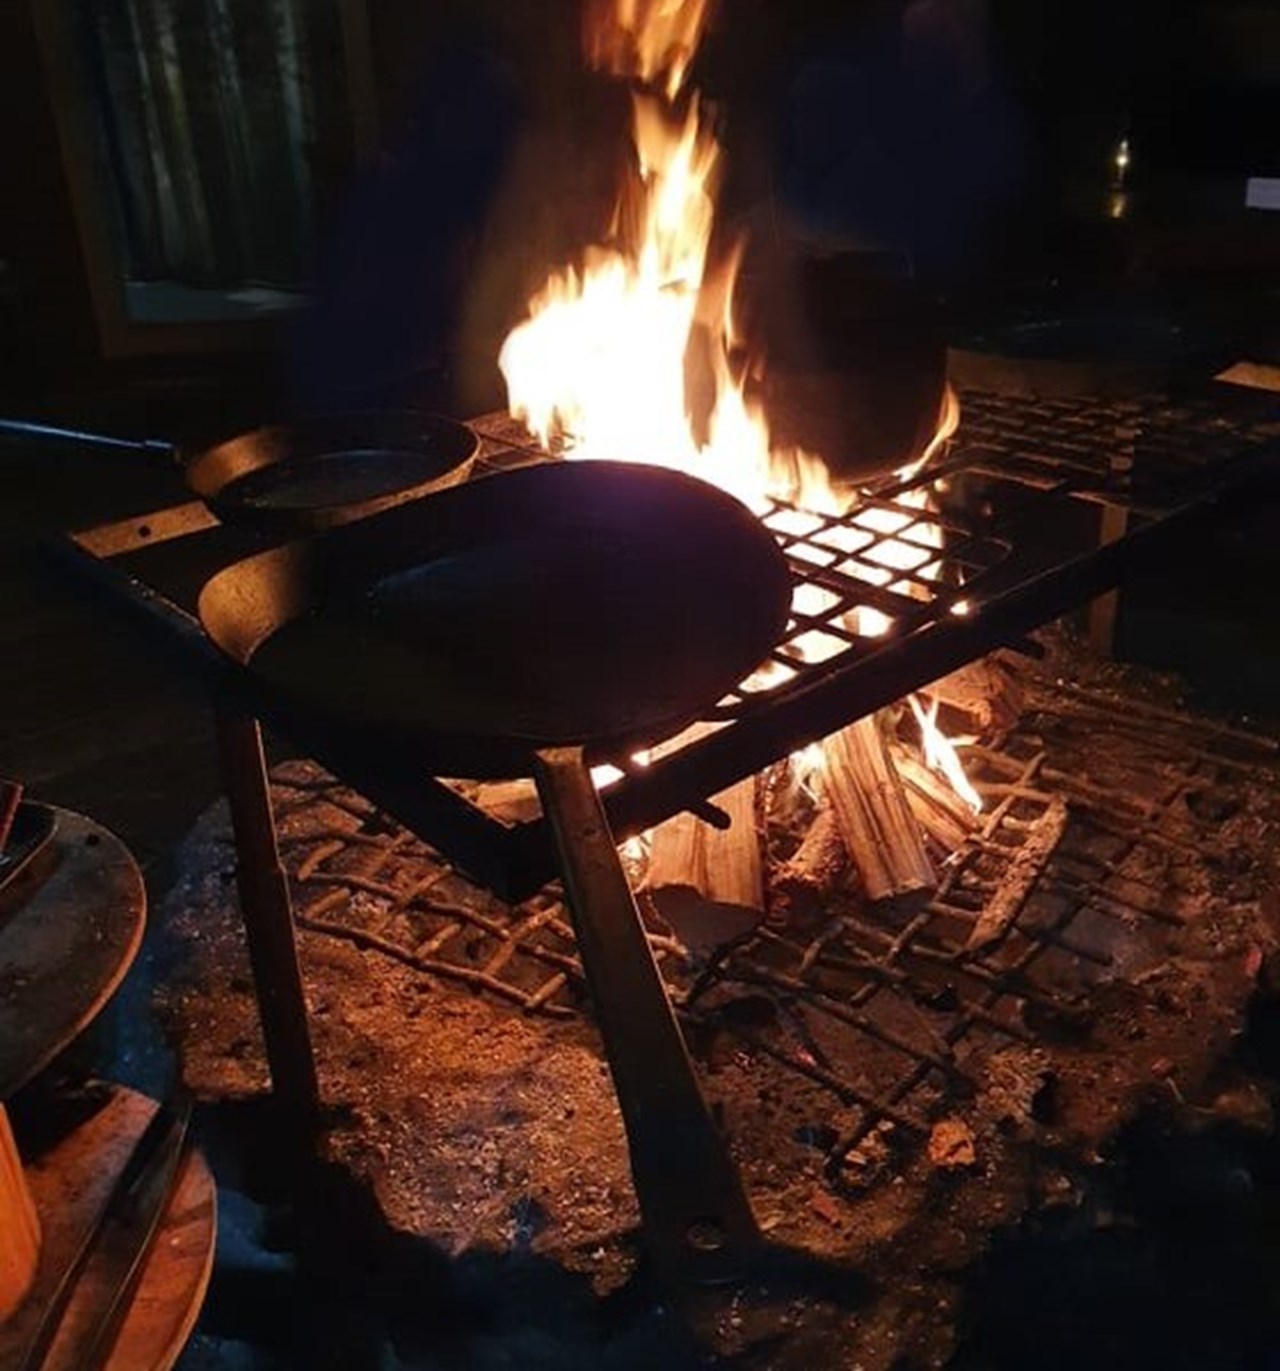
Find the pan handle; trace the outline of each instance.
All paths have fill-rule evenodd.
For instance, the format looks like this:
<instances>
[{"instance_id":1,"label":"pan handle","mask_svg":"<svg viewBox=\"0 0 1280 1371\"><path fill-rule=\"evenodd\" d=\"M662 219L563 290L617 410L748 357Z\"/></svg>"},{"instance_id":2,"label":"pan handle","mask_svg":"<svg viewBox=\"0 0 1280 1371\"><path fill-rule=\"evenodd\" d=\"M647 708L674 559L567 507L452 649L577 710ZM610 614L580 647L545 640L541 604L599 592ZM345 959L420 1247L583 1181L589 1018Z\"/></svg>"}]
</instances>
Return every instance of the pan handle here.
<instances>
[{"instance_id":1,"label":"pan handle","mask_svg":"<svg viewBox=\"0 0 1280 1371\"><path fill-rule=\"evenodd\" d=\"M652 954L581 746L542 749L535 756L535 780L554 833L576 937L628 1137L632 1172L648 1246L660 1277L672 1285L721 1283L741 1278L762 1241L734 1163L704 1099Z\"/></svg>"},{"instance_id":2,"label":"pan handle","mask_svg":"<svg viewBox=\"0 0 1280 1371\"><path fill-rule=\"evenodd\" d=\"M170 461L177 461L177 454L172 444L164 440L124 438L28 420L0 418L0 435L46 442L68 443L87 448L100 448L133 452L146 457L164 458Z\"/></svg>"}]
</instances>

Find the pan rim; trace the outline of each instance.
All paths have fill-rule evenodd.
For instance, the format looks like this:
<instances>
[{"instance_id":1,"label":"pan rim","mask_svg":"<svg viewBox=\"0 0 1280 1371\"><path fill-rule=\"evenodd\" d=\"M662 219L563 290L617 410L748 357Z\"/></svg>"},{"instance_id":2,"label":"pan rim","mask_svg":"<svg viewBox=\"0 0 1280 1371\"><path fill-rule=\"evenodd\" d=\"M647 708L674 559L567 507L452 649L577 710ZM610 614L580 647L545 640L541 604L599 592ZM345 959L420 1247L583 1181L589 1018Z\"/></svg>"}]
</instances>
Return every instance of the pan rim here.
<instances>
[{"instance_id":1,"label":"pan rim","mask_svg":"<svg viewBox=\"0 0 1280 1371\"><path fill-rule=\"evenodd\" d=\"M179 450L180 469L190 489L221 518L267 524L305 533L360 519L459 482L468 473L480 451L481 437L465 422L430 411L402 408L393 410L357 409L318 413L246 430L198 451ZM244 486L261 471L287 466L292 481L311 463L338 460L358 452L400 460L419 458L423 468L414 479L398 480L389 487L354 499L340 495L300 497L276 505L263 502Z\"/></svg>"}]
</instances>

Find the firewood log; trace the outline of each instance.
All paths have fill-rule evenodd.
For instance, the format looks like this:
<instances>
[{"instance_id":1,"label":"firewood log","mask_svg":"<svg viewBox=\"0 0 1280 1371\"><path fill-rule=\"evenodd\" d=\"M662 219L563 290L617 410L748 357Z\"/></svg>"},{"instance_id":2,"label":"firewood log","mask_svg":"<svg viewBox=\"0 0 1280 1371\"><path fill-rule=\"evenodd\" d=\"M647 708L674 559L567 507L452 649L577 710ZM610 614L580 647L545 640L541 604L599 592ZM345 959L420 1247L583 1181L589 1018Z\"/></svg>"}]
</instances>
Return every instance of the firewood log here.
<instances>
[{"instance_id":1,"label":"firewood log","mask_svg":"<svg viewBox=\"0 0 1280 1371\"><path fill-rule=\"evenodd\" d=\"M872 902L930 891L936 886L936 875L924 847L922 836L876 719L866 718L846 727L823 742L826 760L824 790L849 857L857 869L868 901Z\"/></svg>"},{"instance_id":2,"label":"firewood log","mask_svg":"<svg viewBox=\"0 0 1280 1371\"><path fill-rule=\"evenodd\" d=\"M535 819L540 811L536 789L531 779L516 780L480 783L475 792L475 802L483 811L499 821L510 824L525 822Z\"/></svg>"},{"instance_id":3,"label":"firewood log","mask_svg":"<svg viewBox=\"0 0 1280 1371\"><path fill-rule=\"evenodd\" d=\"M904 747L893 745L890 749L891 758L904 786L908 803L920 827L948 854L959 849L978 826L978 820L969 807L947 784Z\"/></svg>"},{"instance_id":4,"label":"firewood log","mask_svg":"<svg viewBox=\"0 0 1280 1371\"><path fill-rule=\"evenodd\" d=\"M763 862L755 810L755 779L750 777L712 798L712 803L724 810L732 821L727 829L718 829L689 813L676 814L652 831L648 868L644 885L660 908L662 891L679 888L690 889L709 902L761 911L764 906Z\"/></svg>"},{"instance_id":5,"label":"firewood log","mask_svg":"<svg viewBox=\"0 0 1280 1371\"><path fill-rule=\"evenodd\" d=\"M924 694L939 701L943 707L961 716L970 731L981 735L1005 731L1017 722L1023 708L1023 689L1019 673L1004 654L991 654L941 678L924 689Z\"/></svg>"},{"instance_id":6,"label":"firewood log","mask_svg":"<svg viewBox=\"0 0 1280 1371\"><path fill-rule=\"evenodd\" d=\"M779 922L789 923L807 920L824 913L829 897L848 870L848 856L832 810L824 806L813 818L798 849L778 872L773 884L774 899L771 903L771 915L776 913Z\"/></svg>"}]
</instances>

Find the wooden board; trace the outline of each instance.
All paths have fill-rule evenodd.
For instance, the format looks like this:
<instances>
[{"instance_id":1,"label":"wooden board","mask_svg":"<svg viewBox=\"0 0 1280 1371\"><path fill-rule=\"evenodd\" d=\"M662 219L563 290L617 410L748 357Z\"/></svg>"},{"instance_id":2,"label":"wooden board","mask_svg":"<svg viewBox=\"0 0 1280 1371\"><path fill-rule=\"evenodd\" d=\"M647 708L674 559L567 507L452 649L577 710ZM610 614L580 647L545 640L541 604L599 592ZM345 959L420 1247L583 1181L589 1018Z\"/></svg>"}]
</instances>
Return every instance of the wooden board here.
<instances>
[{"instance_id":1,"label":"wooden board","mask_svg":"<svg viewBox=\"0 0 1280 1371\"><path fill-rule=\"evenodd\" d=\"M132 962L140 944L145 920L145 888L140 870L125 845L101 825L70 811L57 809L57 829L51 843L53 868L29 897L14 901L9 891L0 905L0 1100L5 1099L39 1071L77 1036L107 1002Z\"/></svg>"},{"instance_id":2,"label":"wooden board","mask_svg":"<svg viewBox=\"0 0 1280 1371\"><path fill-rule=\"evenodd\" d=\"M76 1127L26 1169L26 1180L43 1228L43 1243L33 1291L11 1320L0 1327L0 1371L16 1368L52 1291L156 1106L152 1099L116 1086L101 1109ZM216 1230L216 1191L203 1156L193 1151L185 1162L144 1269L134 1300L106 1365L109 1371L164 1371L173 1365L189 1336L203 1302L213 1264ZM67 1312L65 1327L100 1294L91 1284L92 1266ZM62 1371L68 1362L64 1338L59 1338L51 1351L48 1371Z\"/></svg>"},{"instance_id":3,"label":"wooden board","mask_svg":"<svg viewBox=\"0 0 1280 1371\"><path fill-rule=\"evenodd\" d=\"M0 1105L0 1235L4 1236L0 1244L0 1324L16 1311L29 1291L38 1265L40 1246L40 1227L5 1109Z\"/></svg>"}]
</instances>

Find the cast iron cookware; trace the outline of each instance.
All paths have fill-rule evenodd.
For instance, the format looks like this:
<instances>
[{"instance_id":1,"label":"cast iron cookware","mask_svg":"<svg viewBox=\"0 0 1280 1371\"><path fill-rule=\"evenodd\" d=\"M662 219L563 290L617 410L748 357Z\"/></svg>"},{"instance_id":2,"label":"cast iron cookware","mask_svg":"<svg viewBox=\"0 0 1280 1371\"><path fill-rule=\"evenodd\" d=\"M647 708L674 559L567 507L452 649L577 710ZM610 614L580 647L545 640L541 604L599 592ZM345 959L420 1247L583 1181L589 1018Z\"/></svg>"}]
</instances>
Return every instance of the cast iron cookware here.
<instances>
[{"instance_id":1,"label":"cast iron cookware","mask_svg":"<svg viewBox=\"0 0 1280 1371\"><path fill-rule=\"evenodd\" d=\"M468 473L479 444L474 432L455 420L410 410L338 412L260 428L204 449L183 451L166 441L128 439L18 419L0 419L0 433L27 440L50 441L109 450L177 462L191 491L225 522L244 522L289 532L325 529L364 517L455 483Z\"/></svg>"},{"instance_id":2,"label":"cast iron cookware","mask_svg":"<svg viewBox=\"0 0 1280 1371\"><path fill-rule=\"evenodd\" d=\"M1207 382L1240 353L1230 336L1208 323L1120 299L1114 302L1085 302L1075 307L1050 297L1039 310L1027 305L985 325L958 330L949 349L948 364L952 380L961 387L1033 399L1087 396L1101 401L1165 392L1183 385Z\"/></svg>"},{"instance_id":3,"label":"cast iron cookware","mask_svg":"<svg viewBox=\"0 0 1280 1371\"><path fill-rule=\"evenodd\" d=\"M607 756L669 735L715 702L760 664L786 627L791 579L775 539L747 509L719 490L678 472L641 465L583 462L541 465L473 482L361 523L253 556L213 576L199 598L201 622L216 645L271 688L275 699L316 722L388 744L435 776L534 775L556 842L582 956L626 1125L647 1242L658 1269L674 1280L714 1281L735 1276L758 1239L748 1202L698 1088L587 767L587 754Z\"/></svg>"}]
</instances>

